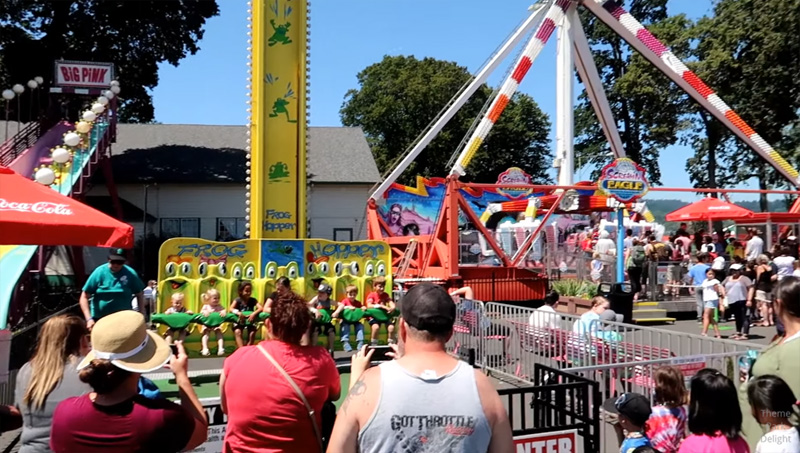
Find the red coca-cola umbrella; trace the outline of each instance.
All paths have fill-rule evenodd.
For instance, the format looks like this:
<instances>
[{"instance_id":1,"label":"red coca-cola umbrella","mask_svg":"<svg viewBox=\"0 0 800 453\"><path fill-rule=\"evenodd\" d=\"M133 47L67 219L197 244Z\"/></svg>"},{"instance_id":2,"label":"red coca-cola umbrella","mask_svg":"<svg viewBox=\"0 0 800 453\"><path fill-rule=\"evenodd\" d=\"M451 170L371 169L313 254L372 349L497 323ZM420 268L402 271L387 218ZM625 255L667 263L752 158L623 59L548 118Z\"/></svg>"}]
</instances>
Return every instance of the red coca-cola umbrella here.
<instances>
[{"instance_id":1,"label":"red coca-cola umbrella","mask_svg":"<svg viewBox=\"0 0 800 453\"><path fill-rule=\"evenodd\" d=\"M732 220L740 220L750 218L754 216L754 212L745 208L724 201L713 197L706 197L701 200L680 208L666 215L666 220L670 222L703 221Z\"/></svg>"},{"instance_id":2,"label":"red coca-cola umbrella","mask_svg":"<svg viewBox=\"0 0 800 453\"><path fill-rule=\"evenodd\" d=\"M133 227L104 214L71 198L62 195L48 187L26 178L3 166L0 166L0 245L62 245L131 248L133 244Z\"/></svg>"}]
</instances>

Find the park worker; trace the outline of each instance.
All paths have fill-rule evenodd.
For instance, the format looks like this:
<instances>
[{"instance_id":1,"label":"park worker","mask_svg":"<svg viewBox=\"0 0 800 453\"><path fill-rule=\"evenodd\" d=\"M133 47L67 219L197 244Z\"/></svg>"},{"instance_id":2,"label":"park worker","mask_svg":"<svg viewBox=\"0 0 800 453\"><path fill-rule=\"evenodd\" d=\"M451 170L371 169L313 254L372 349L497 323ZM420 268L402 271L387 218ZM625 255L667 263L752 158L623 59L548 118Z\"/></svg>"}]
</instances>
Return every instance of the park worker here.
<instances>
[{"instance_id":1,"label":"park worker","mask_svg":"<svg viewBox=\"0 0 800 453\"><path fill-rule=\"evenodd\" d=\"M90 330L98 320L105 316L124 310L131 310L131 300L135 295L140 313L145 314L145 302L143 292L145 285L133 269L126 265L126 258L124 249L113 249L109 254L107 264L100 265L92 272L83 288L79 302L81 310L86 320L87 326Z\"/></svg>"}]
</instances>

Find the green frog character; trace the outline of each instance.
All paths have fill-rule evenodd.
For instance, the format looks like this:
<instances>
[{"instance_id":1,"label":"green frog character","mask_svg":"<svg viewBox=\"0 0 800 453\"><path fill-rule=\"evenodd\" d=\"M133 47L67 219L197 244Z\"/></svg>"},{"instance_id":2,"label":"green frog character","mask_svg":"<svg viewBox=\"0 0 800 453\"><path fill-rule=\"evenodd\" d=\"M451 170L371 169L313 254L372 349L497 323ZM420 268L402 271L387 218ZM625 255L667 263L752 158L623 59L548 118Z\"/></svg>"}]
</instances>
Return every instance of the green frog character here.
<instances>
[{"instance_id":1,"label":"green frog character","mask_svg":"<svg viewBox=\"0 0 800 453\"><path fill-rule=\"evenodd\" d=\"M274 19L270 19L270 23L274 31L273 35L268 39L268 46L272 47L273 46L279 43L285 45L292 43L292 40L288 36L289 29L292 23L287 22L284 24L276 25Z\"/></svg>"},{"instance_id":2,"label":"green frog character","mask_svg":"<svg viewBox=\"0 0 800 453\"><path fill-rule=\"evenodd\" d=\"M286 114L287 122L291 123L295 123L298 121L290 119L288 109L286 108L290 103L289 101L283 98L278 98L274 103L272 113L269 114L269 117L277 117L281 114Z\"/></svg>"}]
</instances>

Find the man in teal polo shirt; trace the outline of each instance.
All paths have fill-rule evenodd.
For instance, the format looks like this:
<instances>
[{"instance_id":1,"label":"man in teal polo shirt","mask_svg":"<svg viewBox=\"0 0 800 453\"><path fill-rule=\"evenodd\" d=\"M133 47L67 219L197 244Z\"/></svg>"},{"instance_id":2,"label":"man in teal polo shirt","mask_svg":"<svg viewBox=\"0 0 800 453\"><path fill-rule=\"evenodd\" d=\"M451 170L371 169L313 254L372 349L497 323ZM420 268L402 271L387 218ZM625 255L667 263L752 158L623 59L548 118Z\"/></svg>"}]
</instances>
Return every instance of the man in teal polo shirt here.
<instances>
[{"instance_id":1,"label":"man in teal polo shirt","mask_svg":"<svg viewBox=\"0 0 800 453\"><path fill-rule=\"evenodd\" d=\"M87 323L87 327L91 329L95 322L105 316L119 311L131 309L131 300L135 294L140 313L145 314L143 291L145 286L134 270L125 264L126 260L124 249L114 249L109 253L108 264L104 264L96 268L91 274L83 288L79 303Z\"/></svg>"}]
</instances>

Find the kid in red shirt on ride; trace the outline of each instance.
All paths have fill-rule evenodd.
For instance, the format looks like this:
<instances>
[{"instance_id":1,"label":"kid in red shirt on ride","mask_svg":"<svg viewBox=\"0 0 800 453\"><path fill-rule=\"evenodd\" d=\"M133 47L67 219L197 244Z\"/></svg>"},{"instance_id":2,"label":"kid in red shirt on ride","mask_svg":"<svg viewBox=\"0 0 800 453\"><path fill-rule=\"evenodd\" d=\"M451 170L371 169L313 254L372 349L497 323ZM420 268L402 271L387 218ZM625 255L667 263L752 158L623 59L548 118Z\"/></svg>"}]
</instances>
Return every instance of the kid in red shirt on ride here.
<instances>
[{"instance_id":1,"label":"kid in red shirt on ride","mask_svg":"<svg viewBox=\"0 0 800 453\"><path fill-rule=\"evenodd\" d=\"M358 322L352 322L342 319L341 328L341 340L344 351L348 352L352 351L352 347L349 342L350 327L354 326L356 334L357 346L357 350L362 349L364 342L364 327L359 319ZM339 306L332 317L337 317L341 315L344 310L363 309L363 304L356 299L358 292L358 288L354 285L348 285L345 289L346 297L341 301Z\"/></svg>"},{"instance_id":2,"label":"kid in red shirt on ride","mask_svg":"<svg viewBox=\"0 0 800 453\"><path fill-rule=\"evenodd\" d=\"M373 291L367 296L366 301L367 308L381 309L389 313L394 312L395 306L390 296L384 291L386 282L385 276L378 276L373 281ZM380 330L381 324L386 324L387 327L388 339L389 344L393 342L393 335L394 329L393 320L387 321L380 321L374 318L370 318L371 336L371 344L374 346L378 344L378 335Z\"/></svg>"}]
</instances>

